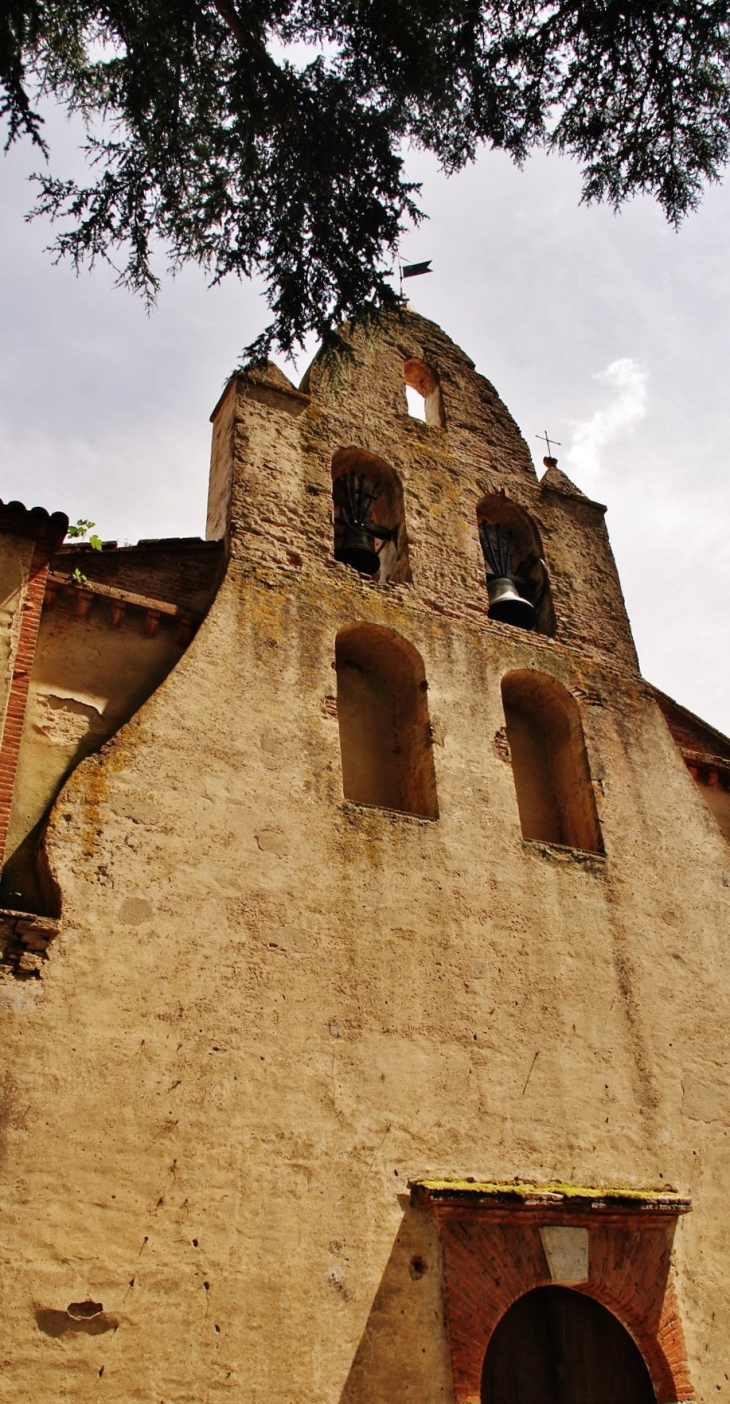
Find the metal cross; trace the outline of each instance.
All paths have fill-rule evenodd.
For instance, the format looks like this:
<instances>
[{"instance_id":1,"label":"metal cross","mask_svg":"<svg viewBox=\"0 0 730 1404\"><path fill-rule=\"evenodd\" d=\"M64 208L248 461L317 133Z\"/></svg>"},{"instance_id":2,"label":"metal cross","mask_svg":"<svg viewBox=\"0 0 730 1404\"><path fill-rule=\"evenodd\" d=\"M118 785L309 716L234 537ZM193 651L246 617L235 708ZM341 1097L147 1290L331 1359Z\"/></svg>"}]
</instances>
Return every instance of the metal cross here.
<instances>
[{"instance_id":1,"label":"metal cross","mask_svg":"<svg viewBox=\"0 0 730 1404\"><path fill-rule=\"evenodd\" d=\"M560 448L562 442L558 441L551 441L548 436L547 431L545 431L543 435L536 435L540 440L544 439L547 446L547 457L553 457L551 450L551 444Z\"/></svg>"}]
</instances>

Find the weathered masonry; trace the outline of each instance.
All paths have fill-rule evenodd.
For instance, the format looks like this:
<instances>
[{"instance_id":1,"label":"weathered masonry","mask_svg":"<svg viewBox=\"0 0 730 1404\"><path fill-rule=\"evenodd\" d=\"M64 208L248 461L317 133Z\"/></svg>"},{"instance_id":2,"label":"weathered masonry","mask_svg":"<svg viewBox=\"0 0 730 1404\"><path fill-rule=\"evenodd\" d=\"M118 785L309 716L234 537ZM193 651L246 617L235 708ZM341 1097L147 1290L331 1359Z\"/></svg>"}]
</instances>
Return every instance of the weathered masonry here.
<instances>
[{"instance_id":1,"label":"weathered masonry","mask_svg":"<svg viewBox=\"0 0 730 1404\"><path fill-rule=\"evenodd\" d=\"M353 333L353 360L334 378L317 359L298 390L274 367L232 377L214 413L207 540L143 542L132 548L64 546L65 517L0 504L0 726L3 1313L3 1381L9 1398L168 1404L659 1404L730 1399L730 1232L726 1211L730 1109L726 1014L730 992L730 742L642 680L600 506L582 495L552 461L538 482L524 440L492 387L437 327L405 311L368 340ZM408 415L406 387L423 397L423 420Z\"/></svg>"}]
</instances>

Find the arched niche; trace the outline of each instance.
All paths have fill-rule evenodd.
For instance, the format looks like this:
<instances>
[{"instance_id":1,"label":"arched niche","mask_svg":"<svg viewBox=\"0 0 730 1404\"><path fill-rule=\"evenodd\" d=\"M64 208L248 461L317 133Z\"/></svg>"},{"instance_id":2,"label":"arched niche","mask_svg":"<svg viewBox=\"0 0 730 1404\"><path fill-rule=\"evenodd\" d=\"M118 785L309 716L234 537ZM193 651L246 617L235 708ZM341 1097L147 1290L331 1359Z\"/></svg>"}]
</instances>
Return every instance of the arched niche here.
<instances>
[{"instance_id":1,"label":"arched niche","mask_svg":"<svg viewBox=\"0 0 730 1404\"><path fill-rule=\"evenodd\" d=\"M496 1327L486 1352L482 1377L481 1404L620 1404L656 1404L656 1396L648 1369L633 1338L615 1315L599 1302L577 1290L558 1286L543 1286L527 1292L510 1307Z\"/></svg>"},{"instance_id":2,"label":"arched niche","mask_svg":"<svg viewBox=\"0 0 730 1404\"><path fill-rule=\"evenodd\" d=\"M369 520L387 533L383 538L365 533L379 560L375 570L365 569L382 584L388 581L399 583L411 581L402 487L398 475L384 460L355 446L338 450L332 461L334 516L334 554L339 560L346 526L345 518L351 515L352 494L357 494L360 482L365 483L365 500L374 490L375 495L368 511Z\"/></svg>"},{"instance_id":3,"label":"arched niche","mask_svg":"<svg viewBox=\"0 0 730 1404\"><path fill-rule=\"evenodd\" d=\"M435 777L424 666L418 651L394 630L364 622L350 625L339 631L336 641L337 699L344 797L354 802L435 819L438 815Z\"/></svg>"},{"instance_id":4,"label":"arched niche","mask_svg":"<svg viewBox=\"0 0 730 1404\"><path fill-rule=\"evenodd\" d=\"M551 677L531 670L509 672L502 680L502 696L518 806L523 837L593 852L603 852L603 848L580 715L576 701L561 684Z\"/></svg>"},{"instance_id":5,"label":"arched niche","mask_svg":"<svg viewBox=\"0 0 730 1404\"><path fill-rule=\"evenodd\" d=\"M483 542L485 528L494 544L509 556L510 573L515 577L517 591L533 606L535 613L534 630L552 637L555 633L555 619L548 571L544 559L540 534L533 520L525 510L503 494L490 494L482 497L477 506L477 523L484 560L488 588L490 579L497 574L487 557Z\"/></svg>"},{"instance_id":6,"label":"arched niche","mask_svg":"<svg viewBox=\"0 0 730 1404\"><path fill-rule=\"evenodd\" d=\"M410 403L411 397L407 397L408 410L412 417L423 419L427 424L437 427L443 427L445 422L440 384L436 371L425 362L416 358L407 358L403 364L405 386L412 391L418 402L418 408Z\"/></svg>"}]
</instances>

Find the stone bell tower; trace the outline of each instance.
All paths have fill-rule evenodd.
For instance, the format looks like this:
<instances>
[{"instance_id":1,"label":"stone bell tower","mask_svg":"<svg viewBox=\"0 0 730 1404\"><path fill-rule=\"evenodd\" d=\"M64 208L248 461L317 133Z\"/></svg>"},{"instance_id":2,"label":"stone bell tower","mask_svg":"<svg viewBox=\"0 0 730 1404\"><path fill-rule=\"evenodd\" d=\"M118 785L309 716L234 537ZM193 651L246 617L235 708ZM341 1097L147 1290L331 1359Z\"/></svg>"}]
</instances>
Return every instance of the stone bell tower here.
<instances>
[{"instance_id":1,"label":"stone bell tower","mask_svg":"<svg viewBox=\"0 0 730 1404\"><path fill-rule=\"evenodd\" d=\"M134 716L73 771L50 809L41 853L59 894L55 936L31 980L15 967L1 988L5 1049L5 1371L17 1395L185 1404L596 1404L724 1399L730 1329L730 1246L723 1213L730 1090L726 1046L730 856L723 830L730 744L642 680L600 505L589 500L552 464L540 482L512 417L471 361L434 325L406 311L371 335L352 334L352 358L333 367L317 359L298 390L275 368L234 375L214 412L208 538L225 541L225 573L195 637ZM423 396L424 420L407 414L406 385Z\"/></svg>"}]
</instances>

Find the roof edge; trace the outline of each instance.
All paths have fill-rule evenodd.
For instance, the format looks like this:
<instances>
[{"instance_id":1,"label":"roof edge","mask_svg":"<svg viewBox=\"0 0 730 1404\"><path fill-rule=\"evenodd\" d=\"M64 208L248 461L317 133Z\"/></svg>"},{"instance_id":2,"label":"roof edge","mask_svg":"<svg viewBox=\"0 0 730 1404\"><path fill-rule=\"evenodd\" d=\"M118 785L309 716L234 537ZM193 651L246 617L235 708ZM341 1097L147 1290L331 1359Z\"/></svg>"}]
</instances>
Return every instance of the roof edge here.
<instances>
[{"instance_id":1,"label":"roof edge","mask_svg":"<svg viewBox=\"0 0 730 1404\"><path fill-rule=\"evenodd\" d=\"M692 712L653 684L647 683L649 689L666 717L666 709L671 708L692 723L713 736L719 741L723 743L726 753L730 753L730 738L709 723Z\"/></svg>"}]
</instances>

